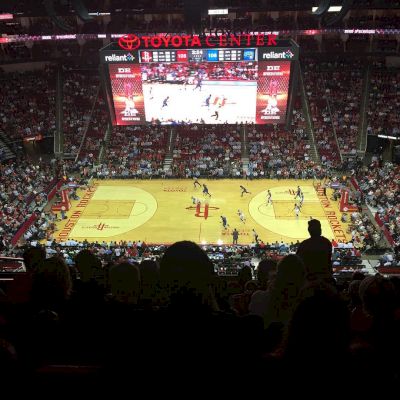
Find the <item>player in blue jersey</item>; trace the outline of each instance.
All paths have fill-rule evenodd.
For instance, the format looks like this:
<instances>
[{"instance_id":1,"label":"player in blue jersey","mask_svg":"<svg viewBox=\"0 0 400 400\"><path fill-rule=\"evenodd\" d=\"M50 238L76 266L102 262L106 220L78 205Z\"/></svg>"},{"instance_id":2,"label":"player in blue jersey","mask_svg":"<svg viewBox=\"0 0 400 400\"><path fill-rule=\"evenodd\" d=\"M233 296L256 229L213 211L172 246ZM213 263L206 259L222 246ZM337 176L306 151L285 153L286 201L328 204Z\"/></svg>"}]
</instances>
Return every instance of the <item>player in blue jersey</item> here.
<instances>
[{"instance_id":1,"label":"player in blue jersey","mask_svg":"<svg viewBox=\"0 0 400 400\"><path fill-rule=\"evenodd\" d=\"M167 96L163 101L162 108L166 107L168 106L169 96Z\"/></svg>"},{"instance_id":2,"label":"player in blue jersey","mask_svg":"<svg viewBox=\"0 0 400 400\"><path fill-rule=\"evenodd\" d=\"M226 228L230 226L229 225L227 222L227 218L226 217L221 215L220 217L221 219L222 224L224 229L228 229Z\"/></svg>"},{"instance_id":3,"label":"player in blue jersey","mask_svg":"<svg viewBox=\"0 0 400 400\"><path fill-rule=\"evenodd\" d=\"M209 195L207 196L211 197L211 195L208 190L208 188L204 183L203 186L203 195Z\"/></svg>"}]
</instances>

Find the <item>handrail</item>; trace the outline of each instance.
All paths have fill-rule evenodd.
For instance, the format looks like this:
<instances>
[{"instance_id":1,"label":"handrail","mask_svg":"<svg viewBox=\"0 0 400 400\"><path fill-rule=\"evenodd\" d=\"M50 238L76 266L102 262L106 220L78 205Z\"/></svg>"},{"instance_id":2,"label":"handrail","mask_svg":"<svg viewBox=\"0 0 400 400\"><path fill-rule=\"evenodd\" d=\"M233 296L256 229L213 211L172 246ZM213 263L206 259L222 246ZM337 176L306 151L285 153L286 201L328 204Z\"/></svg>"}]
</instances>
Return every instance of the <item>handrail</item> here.
<instances>
[{"instance_id":1,"label":"handrail","mask_svg":"<svg viewBox=\"0 0 400 400\"><path fill-rule=\"evenodd\" d=\"M359 145L358 147L359 151L365 154L367 146L367 111L369 104L369 99L370 77L370 63L368 65L365 72L364 79L363 96L360 108L360 113L361 117L359 131Z\"/></svg>"},{"instance_id":2,"label":"handrail","mask_svg":"<svg viewBox=\"0 0 400 400\"><path fill-rule=\"evenodd\" d=\"M78 159L82 149L83 145L85 142L89 126L92 119L93 114L95 106L97 102L100 92L100 83L97 90L97 91L91 110L89 117L84 129L84 133L77 153L75 158L75 162L77 162Z\"/></svg>"},{"instance_id":3,"label":"handrail","mask_svg":"<svg viewBox=\"0 0 400 400\"><path fill-rule=\"evenodd\" d=\"M308 131L311 137L312 146L313 146L315 153L317 156L319 163L321 159L319 152L315 142L315 139L313 125L311 118L311 112L310 112L308 100L306 95L303 77L302 69L300 64L299 63L300 86L301 94L302 106L306 119L308 127Z\"/></svg>"},{"instance_id":4,"label":"handrail","mask_svg":"<svg viewBox=\"0 0 400 400\"><path fill-rule=\"evenodd\" d=\"M343 158L341 150L337 137L335 126L333 120L333 118L329 100L328 96L326 96L326 102L328 109L330 117L330 121L331 123L334 136L339 152L341 163L343 163ZM326 86L324 77L322 74L322 81L325 93L326 93Z\"/></svg>"},{"instance_id":5,"label":"handrail","mask_svg":"<svg viewBox=\"0 0 400 400\"><path fill-rule=\"evenodd\" d=\"M54 136L54 154L62 154L63 152L63 92L63 80L62 69L59 64L57 71L56 86L56 130Z\"/></svg>"},{"instance_id":6,"label":"handrail","mask_svg":"<svg viewBox=\"0 0 400 400\"><path fill-rule=\"evenodd\" d=\"M104 154L106 146L107 147L110 135L112 131L112 127L110 123L108 123L105 132L103 140L103 143L100 149L98 158L97 163L98 166L102 161Z\"/></svg>"}]
</instances>

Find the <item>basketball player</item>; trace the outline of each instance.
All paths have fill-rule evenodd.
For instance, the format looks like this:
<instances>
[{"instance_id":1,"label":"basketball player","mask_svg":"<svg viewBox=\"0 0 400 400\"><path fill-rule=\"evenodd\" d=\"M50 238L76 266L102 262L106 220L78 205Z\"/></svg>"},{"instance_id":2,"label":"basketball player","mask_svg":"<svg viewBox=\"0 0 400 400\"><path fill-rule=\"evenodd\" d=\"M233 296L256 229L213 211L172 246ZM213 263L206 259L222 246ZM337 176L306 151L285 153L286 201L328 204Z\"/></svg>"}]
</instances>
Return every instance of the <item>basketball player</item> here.
<instances>
[{"instance_id":1,"label":"basketball player","mask_svg":"<svg viewBox=\"0 0 400 400\"><path fill-rule=\"evenodd\" d=\"M211 197L211 195L208 190L208 188L204 183L203 185L203 194L204 196L207 195L210 197Z\"/></svg>"},{"instance_id":2,"label":"basketball player","mask_svg":"<svg viewBox=\"0 0 400 400\"><path fill-rule=\"evenodd\" d=\"M217 110L215 110L214 114L211 115L211 117L215 117L215 120L218 120L219 116L219 114Z\"/></svg>"},{"instance_id":3,"label":"basketball player","mask_svg":"<svg viewBox=\"0 0 400 400\"><path fill-rule=\"evenodd\" d=\"M242 210L238 209L238 212L237 213L241 221L241 222L245 223L246 221L246 219L244 213L243 214Z\"/></svg>"},{"instance_id":4,"label":"basketball player","mask_svg":"<svg viewBox=\"0 0 400 400\"><path fill-rule=\"evenodd\" d=\"M298 204L296 203L294 206L294 210L293 208L296 218L297 219L298 219L300 211L300 208Z\"/></svg>"},{"instance_id":5,"label":"basketball player","mask_svg":"<svg viewBox=\"0 0 400 400\"><path fill-rule=\"evenodd\" d=\"M205 103L205 104L209 109L210 104L210 100L212 96L211 94L206 98Z\"/></svg>"},{"instance_id":6,"label":"basketball player","mask_svg":"<svg viewBox=\"0 0 400 400\"><path fill-rule=\"evenodd\" d=\"M243 197L243 194L246 193L251 194L251 192L247 191L247 190L244 186L240 185L241 193L241 197Z\"/></svg>"},{"instance_id":7,"label":"basketball player","mask_svg":"<svg viewBox=\"0 0 400 400\"><path fill-rule=\"evenodd\" d=\"M193 183L194 189L196 189L196 185L198 185L201 189L201 185L198 180L198 177L194 176L196 177L193 177L194 181Z\"/></svg>"},{"instance_id":8,"label":"basketball player","mask_svg":"<svg viewBox=\"0 0 400 400\"><path fill-rule=\"evenodd\" d=\"M169 96L167 96L163 101L162 108L166 107L168 106Z\"/></svg>"},{"instance_id":9,"label":"basketball player","mask_svg":"<svg viewBox=\"0 0 400 400\"><path fill-rule=\"evenodd\" d=\"M201 203L200 199L197 198L192 196L191 199L192 199L192 203L195 205L199 203Z\"/></svg>"},{"instance_id":10,"label":"basketball player","mask_svg":"<svg viewBox=\"0 0 400 400\"><path fill-rule=\"evenodd\" d=\"M302 207L304 200L304 196L303 192L301 192L300 199L300 209Z\"/></svg>"},{"instance_id":11,"label":"basketball player","mask_svg":"<svg viewBox=\"0 0 400 400\"><path fill-rule=\"evenodd\" d=\"M196 90L198 87L201 92L202 85L202 81L199 77L198 79L195 87L193 90Z\"/></svg>"},{"instance_id":12,"label":"basketball player","mask_svg":"<svg viewBox=\"0 0 400 400\"><path fill-rule=\"evenodd\" d=\"M258 241L258 237L259 237L257 233L253 227L252 232L254 241L257 245Z\"/></svg>"},{"instance_id":13,"label":"basketball player","mask_svg":"<svg viewBox=\"0 0 400 400\"><path fill-rule=\"evenodd\" d=\"M297 197L301 198L302 191L301 190L300 186L299 185L297 188L296 196L295 194L295 200Z\"/></svg>"},{"instance_id":14,"label":"basketball player","mask_svg":"<svg viewBox=\"0 0 400 400\"><path fill-rule=\"evenodd\" d=\"M220 217L222 222L223 228L226 230L229 225L227 222L227 218L226 217L221 215Z\"/></svg>"},{"instance_id":15,"label":"basketball player","mask_svg":"<svg viewBox=\"0 0 400 400\"><path fill-rule=\"evenodd\" d=\"M269 189L267 192L267 205L270 204L272 205L272 195Z\"/></svg>"}]
</instances>

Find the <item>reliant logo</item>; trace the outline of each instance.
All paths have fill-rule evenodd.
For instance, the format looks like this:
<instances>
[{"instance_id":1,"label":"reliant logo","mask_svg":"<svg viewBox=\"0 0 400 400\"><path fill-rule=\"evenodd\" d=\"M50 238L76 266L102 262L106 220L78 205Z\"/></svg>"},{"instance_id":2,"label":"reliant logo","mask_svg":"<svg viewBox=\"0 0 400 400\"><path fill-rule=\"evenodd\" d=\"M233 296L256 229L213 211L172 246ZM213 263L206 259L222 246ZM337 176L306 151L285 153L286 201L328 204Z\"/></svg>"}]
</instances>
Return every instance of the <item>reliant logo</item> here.
<instances>
[{"instance_id":1,"label":"reliant logo","mask_svg":"<svg viewBox=\"0 0 400 400\"><path fill-rule=\"evenodd\" d=\"M128 53L128 54L119 55L113 54L109 56L107 54L105 57L105 61L126 61L130 61L134 60L134 56L132 54Z\"/></svg>"},{"instance_id":2,"label":"reliant logo","mask_svg":"<svg viewBox=\"0 0 400 400\"><path fill-rule=\"evenodd\" d=\"M266 53L263 54L263 59L292 59L294 56L294 54L289 50L285 51L283 51L278 53L273 51Z\"/></svg>"}]
</instances>

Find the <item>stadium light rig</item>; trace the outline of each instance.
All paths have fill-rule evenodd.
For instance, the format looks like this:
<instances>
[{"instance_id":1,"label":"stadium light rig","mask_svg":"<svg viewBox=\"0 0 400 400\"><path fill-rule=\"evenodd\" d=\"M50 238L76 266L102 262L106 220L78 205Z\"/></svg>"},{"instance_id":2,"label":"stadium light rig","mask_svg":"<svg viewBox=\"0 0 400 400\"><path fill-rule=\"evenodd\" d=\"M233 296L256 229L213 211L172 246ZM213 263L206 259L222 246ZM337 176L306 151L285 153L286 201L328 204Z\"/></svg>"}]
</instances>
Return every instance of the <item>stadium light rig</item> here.
<instances>
[{"instance_id":1,"label":"stadium light rig","mask_svg":"<svg viewBox=\"0 0 400 400\"><path fill-rule=\"evenodd\" d=\"M228 9L209 9L208 11L208 15L227 15L228 13Z\"/></svg>"},{"instance_id":2,"label":"stadium light rig","mask_svg":"<svg viewBox=\"0 0 400 400\"><path fill-rule=\"evenodd\" d=\"M337 12L341 11L342 7L343 6L330 6L327 11L328 12ZM318 7L312 7L312 12L315 13L317 11Z\"/></svg>"}]
</instances>

